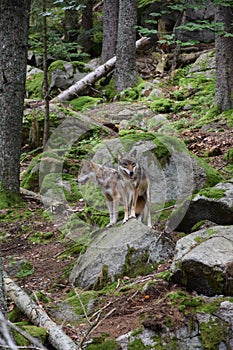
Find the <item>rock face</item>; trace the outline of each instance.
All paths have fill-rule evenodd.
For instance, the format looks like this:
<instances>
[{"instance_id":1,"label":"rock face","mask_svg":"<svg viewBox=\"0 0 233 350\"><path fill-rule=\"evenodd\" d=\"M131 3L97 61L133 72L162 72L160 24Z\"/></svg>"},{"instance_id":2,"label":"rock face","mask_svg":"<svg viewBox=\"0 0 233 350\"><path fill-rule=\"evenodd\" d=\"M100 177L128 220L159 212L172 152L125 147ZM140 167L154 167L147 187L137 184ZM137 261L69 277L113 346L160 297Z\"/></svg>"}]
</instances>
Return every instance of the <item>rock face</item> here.
<instances>
[{"instance_id":1,"label":"rock face","mask_svg":"<svg viewBox=\"0 0 233 350\"><path fill-rule=\"evenodd\" d=\"M73 284L81 287L87 289L100 286L109 281L114 281L119 275L135 276L143 272L142 267L145 271L150 269L154 263L169 259L172 255L173 248L169 242L161 242L159 233L149 228L135 219L131 219L127 223L120 227L115 227L105 230L96 237L92 242L85 253L79 258L70 275L70 280Z\"/></svg>"},{"instance_id":2,"label":"rock face","mask_svg":"<svg viewBox=\"0 0 233 350\"><path fill-rule=\"evenodd\" d=\"M174 227L173 221L177 221L176 216L180 218L181 213L186 212L183 218L177 226L175 230L180 231L187 233L191 232L192 227L197 223L203 220L208 220L220 225L233 225L233 181L228 182L223 182L218 184L212 188L206 189L199 192L189 204L188 210L185 202L180 208L170 219L170 223L168 223L168 226L171 225Z\"/></svg>"},{"instance_id":3,"label":"rock face","mask_svg":"<svg viewBox=\"0 0 233 350\"><path fill-rule=\"evenodd\" d=\"M172 274L172 280L185 286L190 290L194 290L200 293L208 296L212 296L216 294L232 295L233 291L233 226L212 226L211 228L198 231L188 235L179 240L176 245L174 260L171 267Z\"/></svg>"}]
</instances>

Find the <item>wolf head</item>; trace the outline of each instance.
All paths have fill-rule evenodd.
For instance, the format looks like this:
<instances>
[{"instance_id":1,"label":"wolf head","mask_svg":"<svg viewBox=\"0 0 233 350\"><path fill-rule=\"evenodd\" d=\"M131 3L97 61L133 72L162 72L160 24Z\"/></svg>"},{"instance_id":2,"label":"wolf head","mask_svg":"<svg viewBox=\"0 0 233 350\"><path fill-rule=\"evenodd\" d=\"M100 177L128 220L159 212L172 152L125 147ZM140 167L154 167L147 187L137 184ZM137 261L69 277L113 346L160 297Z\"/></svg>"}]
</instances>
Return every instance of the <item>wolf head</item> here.
<instances>
[{"instance_id":1,"label":"wolf head","mask_svg":"<svg viewBox=\"0 0 233 350\"><path fill-rule=\"evenodd\" d=\"M118 168L120 173L125 177L130 179L134 179L136 177L139 166L139 164L135 157L132 155L124 155L121 153L119 153L118 158Z\"/></svg>"},{"instance_id":2,"label":"wolf head","mask_svg":"<svg viewBox=\"0 0 233 350\"><path fill-rule=\"evenodd\" d=\"M86 182L91 181L95 182L96 180L96 170L97 164L96 164L93 162L87 160L83 160L81 164L81 168L80 173L76 182L82 184L82 185L88 183Z\"/></svg>"}]
</instances>

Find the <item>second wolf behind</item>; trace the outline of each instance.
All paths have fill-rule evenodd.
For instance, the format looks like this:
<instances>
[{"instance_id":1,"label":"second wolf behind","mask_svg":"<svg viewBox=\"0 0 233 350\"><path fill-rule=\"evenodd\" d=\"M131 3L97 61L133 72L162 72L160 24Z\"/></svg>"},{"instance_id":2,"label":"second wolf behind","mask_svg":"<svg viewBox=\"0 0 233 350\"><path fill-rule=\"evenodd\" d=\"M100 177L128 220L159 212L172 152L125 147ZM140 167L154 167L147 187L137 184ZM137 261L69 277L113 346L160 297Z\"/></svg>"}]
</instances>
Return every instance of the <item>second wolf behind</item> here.
<instances>
[{"instance_id":1,"label":"second wolf behind","mask_svg":"<svg viewBox=\"0 0 233 350\"><path fill-rule=\"evenodd\" d=\"M117 170L109 167L103 166L91 161L83 160L81 166L81 170L77 180L78 183L83 184L88 183L86 182L91 181L98 186L99 186L106 200L106 203L109 210L110 216L110 223L106 226L108 227L112 226L117 223L119 206L120 196L118 187L119 183L119 176Z\"/></svg>"},{"instance_id":2,"label":"second wolf behind","mask_svg":"<svg viewBox=\"0 0 233 350\"><path fill-rule=\"evenodd\" d=\"M151 218L150 214L151 198L151 193L150 180L148 175L144 168L141 166L134 156L124 155L119 152L118 161L118 170L120 178L121 190L122 197L124 208L125 213L123 223L125 223L129 218L138 217L141 221L147 217L147 225L151 228Z\"/></svg>"}]
</instances>

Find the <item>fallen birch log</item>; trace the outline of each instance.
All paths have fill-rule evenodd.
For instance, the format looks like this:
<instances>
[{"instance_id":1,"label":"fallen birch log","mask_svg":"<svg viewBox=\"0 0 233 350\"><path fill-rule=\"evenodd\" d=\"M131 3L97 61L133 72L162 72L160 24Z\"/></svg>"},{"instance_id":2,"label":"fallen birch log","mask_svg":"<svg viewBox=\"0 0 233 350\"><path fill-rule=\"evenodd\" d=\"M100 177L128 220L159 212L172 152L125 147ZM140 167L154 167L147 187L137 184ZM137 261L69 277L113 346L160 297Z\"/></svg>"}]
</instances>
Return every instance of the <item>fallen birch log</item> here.
<instances>
[{"instance_id":1,"label":"fallen birch log","mask_svg":"<svg viewBox=\"0 0 233 350\"><path fill-rule=\"evenodd\" d=\"M39 306L18 286L9 277L5 275L4 278L4 283L6 294L28 318L34 325L44 328L48 333L49 341L54 348L58 350L77 350L77 346L62 330L59 325L52 321L43 309Z\"/></svg>"},{"instance_id":2,"label":"fallen birch log","mask_svg":"<svg viewBox=\"0 0 233 350\"><path fill-rule=\"evenodd\" d=\"M63 91L59 94L53 99L49 102L55 102L65 100L70 100L78 96L79 93L89 86L90 86L104 76L113 69L116 61L116 55L109 60L105 63L97 68L95 71L91 72L88 74L82 79L78 81L67 89ZM136 43L136 49L139 49L143 47L149 40L149 38L145 37L140 38Z\"/></svg>"}]
</instances>

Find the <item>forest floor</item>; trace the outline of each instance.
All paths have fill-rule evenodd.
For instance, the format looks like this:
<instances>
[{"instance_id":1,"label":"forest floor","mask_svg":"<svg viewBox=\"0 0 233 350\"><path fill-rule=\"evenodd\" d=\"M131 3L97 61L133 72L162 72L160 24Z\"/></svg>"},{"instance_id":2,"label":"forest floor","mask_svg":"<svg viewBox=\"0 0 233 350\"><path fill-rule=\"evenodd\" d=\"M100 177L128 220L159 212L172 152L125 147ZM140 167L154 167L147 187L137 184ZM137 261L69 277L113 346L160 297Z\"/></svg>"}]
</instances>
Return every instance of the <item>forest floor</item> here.
<instances>
[{"instance_id":1,"label":"forest floor","mask_svg":"<svg viewBox=\"0 0 233 350\"><path fill-rule=\"evenodd\" d=\"M50 220L46 220L43 211L43 206L40 201L24 197L24 207L17 209L17 219L14 210L5 209L0 211L0 217L7 219L0 222L0 233L7 232L7 239L2 240L1 249L6 271L12 276L18 263L12 265L10 261L19 262L23 260L31 262L34 268L33 273L21 278L15 278L17 284L31 296L38 290L53 301L43 306L48 311L55 306L58 302L65 299L73 287L68 283L69 266L76 261L77 256L63 256L67 248L68 242L61 238L61 233ZM116 338L121 335L141 327L143 322L145 327L148 322L153 325L154 329L162 329L165 324L168 312L176 321L177 325L182 324L183 317L177 305L170 306L168 311L166 296L168 292L176 290L181 288L158 278L156 282L156 287L150 288L143 292L142 286L155 278L159 272L168 270L170 262L159 266L151 275L133 279L126 278L119 282L118 289L125 291L116 297L114 293L100 296L95 306L95 310L102 310L101 315L98 321L92 320L92 322L84 321L77 327L64 324L63 330L78 343L83 339L87 340L94 336L100 336L107 333L112 338ZM214 152L209 163L216 169L224 169L226 162L223 158L224 153L233 146L232 130L217 132L203 132L197 130L190 135L186 131L182 136L190 139L188 148L201 157L207 149ZM40 232L40 240L36 241L36 232ZM14 307L10 302L10 309ZM136 288L129 287L136 286Z\"/></svg>"}]
</instances>

